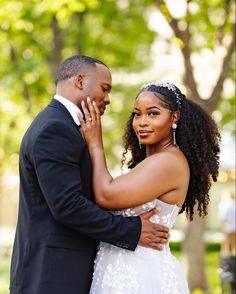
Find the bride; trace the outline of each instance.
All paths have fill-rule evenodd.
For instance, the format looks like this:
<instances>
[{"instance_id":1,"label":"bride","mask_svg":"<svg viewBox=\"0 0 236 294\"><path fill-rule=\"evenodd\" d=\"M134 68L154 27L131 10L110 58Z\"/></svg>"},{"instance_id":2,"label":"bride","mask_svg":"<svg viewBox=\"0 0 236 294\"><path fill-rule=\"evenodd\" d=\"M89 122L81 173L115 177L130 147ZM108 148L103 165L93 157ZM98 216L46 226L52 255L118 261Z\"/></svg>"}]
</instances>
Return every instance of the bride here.
<instances>
[{"instance_id":1,"label":"bride","mask_svg":"<svg viewBox=\"0 0 236 294\"><path fill-rule=\"evenodd\" d=\"M187 99L175 85L168 83L160 83L154 82L143 86L135 101L134 109L128 121L124 137L125 148L124 157L128 150L131 151L131 160L127 163L131 171L114 179L112 177L107 169L103 146L100 114L95 102L88 97L86 103L82 102L84 117L79 117L83 133L87 142L93 166L93 186L97 204L104 208L126 216L139 215L157 206L161 206L161 212L152 218L153 222L162 224L171 228L178 214L185 211L188 218L193 219L194 206L197 205L199 214L203 216L207 214L207 206L209 202L209 197L208 193L212 179L216 181L218 173L219 134L215 123L209 115L198 105ZM171 253L168 245L164 246L162 252L149 248L138 246L134 252L122 249L106 243L100 243L95 263L93 280L90 291L91 294L129 294L133 293L146 294L189 293L188 286L179 262Z\"/></svg>"}]
</instances>

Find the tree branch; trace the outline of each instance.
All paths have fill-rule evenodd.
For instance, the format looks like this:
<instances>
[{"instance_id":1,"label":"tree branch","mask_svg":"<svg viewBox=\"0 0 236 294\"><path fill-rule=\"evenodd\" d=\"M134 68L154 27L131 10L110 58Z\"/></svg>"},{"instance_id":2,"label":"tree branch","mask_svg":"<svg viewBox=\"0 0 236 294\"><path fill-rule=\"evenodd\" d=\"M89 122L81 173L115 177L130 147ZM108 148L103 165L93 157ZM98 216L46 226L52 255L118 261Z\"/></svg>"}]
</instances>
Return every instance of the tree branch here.
<instances>
[{"instance_id":1,"label":"tree branch","mask_svg":"<svg viewBox=\"0 0 236 294\"><path fill-rule=\"evenodd\" d=\"M185 29L184 30L180 30L178 24L178 20L172 17L168 8L164 2L159 0L154 0L154 4L156 4L162 12L163 15L166 19L175 35L178 39L182 40L183 44L181 51L183 56L185 72L185 76L184 77L186 85L188 89L189 95L188 93L188 98L193 100L201 104L202 104L202 100L200 97L197 87L193 72L193 67L191 61L191 50L190 46L191 38L191 34L189 30L188 24L187 24ZM164 12L163 10L164 7Z\"/></svg>"},{"instance_id":2,"label":"tree branch","mask_svg":"<svg viewBox=\"0 0 236 294\"><path fill-rule=\"evenodd\" d=\"M177 20L173 18L169 23L176 37L183 41L183 48L182 46L181 51L183 55L183 59L185 67L185 81L188 88L189 94L189 98L201 104L202 104L202 100L197 89L197 85L194 76L193 71L194 73L193 67L191 61L191 48L190 50L191 34L188 25L187 25L185 30L181 30L179 29Z\"/></svg>"},{"instance_id":3,"label":"tree branch","mask_svg":"<svg viewBox=\"0 0 236 294\"><path fill-rule=\"evenodd\" d=\"M184 79L189 92L189 98L195 101L203 106L208 112L212 113L216 108L219 101L220 100L224 82L228 74L230 65L230 61L234 51L235 47L235 24L233 24L232 30L233 34L231 42L227 48L227 52L223 60L222 69L216 84L209 99L205 100L202 100L199 94L197 87L196 81L194 77L194 73L193 68L191 61L191 50L190 46L191 40L191 33L187 24L185 30L180 30L178 24L178 20L172 17L168 9L168 8L163 0L153 0L154 4L156 4L169 24L176 37L183 41L183 46L181 49L183 56L185 68L185 74ZM226 9L229 9L232 0L226 0ZM222 30L222 27L219 29Z\"/></svg>"},{"instance_id":4,"label":"tree branch","mask_svg":"<svg viewBox=\"0 0 236 294\"><path fill-rule=\"evenodd\" d=\"M230 65L230 61L235 49L235 22L232 27L232 39L227 49L227 52L223 60L222 68L215 86L209 99L205 101L207 108L210 113L214 111L216 108L219 101L220 100L224 82L227 77L229 70Z\"/></svg>"},{"instance_id":5,"label":"tree branch","mask_svg":"<svg viewBox=\"0 0 236 294\"><path fill-rule=\"evenodd\" d=\"M78 20L79 25L78 32L78 36L77 40L78 40L77 44L78 50L78 54L83 54L83 50L84 28L84 18L87 11L85 10L84 12L76 13L75 14Z\"/></svg>"},{"instance_id":6,"label":"tree branch","mask_svg":"<svg viewBox=\"0 0 236 294\"><path fill-rule=\"evenodd\" d=\"M233 1L231 0L224 0L224 9L225 11L224 20L221 26L219 27L218 34L217 38L219 43L222 44L222 42L224 35L224 29L231 14L230 15L230 11L233 7L232 8L233 4Z\"/></svg>"},{"instance_id":7,"label":"tree branch","mask_svg":"<svg viewBox=\"0 0 236 294\"><path fill-rule=\"evenodd\" d=\"M51 59L50 64L53 77L55 77L56 72L61 61L61 56L63 45L63 40L61 31L59 27L57 19L55 15L53 15L52 18L51 22L51 26L53 37L53 43Z\"/></svg>"},{"instance_id":8,"label":"tree branch","mask_svg":"<svg viewBox=\"0 0 236 294\"><path fill-rule=\"evenodd\" d=\"M31 101L31 97L30 95L28 86L24 79L22 77L22 84L23 88L22 95L25 100L27 104L27 112L30 113L31 113L32 108ZM10 54L11 60L14 65L15 69L19 74L20 76L20 70L17 55L13 46L11 44L10 49Z\"/></svg>"}]
</instances>

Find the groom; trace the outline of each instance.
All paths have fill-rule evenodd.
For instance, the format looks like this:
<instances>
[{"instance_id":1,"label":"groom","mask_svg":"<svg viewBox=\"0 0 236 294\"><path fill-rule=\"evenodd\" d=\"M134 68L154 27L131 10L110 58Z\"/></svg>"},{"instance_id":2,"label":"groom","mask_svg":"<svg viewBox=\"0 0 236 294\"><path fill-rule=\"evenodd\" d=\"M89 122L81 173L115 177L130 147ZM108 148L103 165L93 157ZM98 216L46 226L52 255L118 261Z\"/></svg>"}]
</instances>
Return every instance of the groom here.
<instances>
[{"instance_id":1,"label":"groom","mask_svg":"<svg viewBox=\"0 0 236 294\"><path fill-rule=\"evenodd\" d=\"M34 120L26 132L22 141L20 151L20 189L19 212L11 265L10 294L88 294L92 277L94 260L98 241L103 241L128 250L135 250L137 244L154 248L160 250L162 244L166 243L168 238L168 229L160 225L153 224L148 220L156 211L150 212L140 217L123 218L101 209L94 202L94 197L92 189L92 172L90 159L86 144L81 133L77 116L81 102L88 96L96 102L102 115L109 103L109 94L112 88L111 73L105 64L94 58L83 56L73 56L65 61L59 68L56 78L56 94L51 102Z\"/></svg>"}]
</instances>

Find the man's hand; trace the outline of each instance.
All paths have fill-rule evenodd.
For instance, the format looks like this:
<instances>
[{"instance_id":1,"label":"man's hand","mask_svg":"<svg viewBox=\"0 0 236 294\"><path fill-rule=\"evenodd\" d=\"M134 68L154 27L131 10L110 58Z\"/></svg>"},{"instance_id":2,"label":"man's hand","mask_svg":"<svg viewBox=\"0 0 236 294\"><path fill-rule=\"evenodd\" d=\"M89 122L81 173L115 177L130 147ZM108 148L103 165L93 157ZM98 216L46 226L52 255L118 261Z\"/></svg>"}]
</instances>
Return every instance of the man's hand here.
<instances>
[{"instance_id":1,"label":"man's hand","mask_svg":"<svg viewBox=\"0 0 236 294\"><path fill-rule=\"evenodd\" d=\"M169 228L166 227L162 225L152 223L149 219L159 211L159 209L157 208L145 213L141 215L140 216L142 224L141 234L139 242L139 245L147 247L150 247L154 249L161 250L163 249L163 245L168 243L170 237L169 232Z\"/></svg>"}]
</instances>

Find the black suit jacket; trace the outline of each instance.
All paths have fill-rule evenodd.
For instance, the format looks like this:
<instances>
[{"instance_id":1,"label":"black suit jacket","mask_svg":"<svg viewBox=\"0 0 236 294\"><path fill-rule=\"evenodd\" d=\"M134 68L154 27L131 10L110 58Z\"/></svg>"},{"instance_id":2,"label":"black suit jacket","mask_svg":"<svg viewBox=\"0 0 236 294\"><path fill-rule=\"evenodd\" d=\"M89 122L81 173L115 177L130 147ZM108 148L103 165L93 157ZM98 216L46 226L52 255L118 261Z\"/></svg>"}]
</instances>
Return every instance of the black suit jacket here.
<instances>
[{"instance_id":1,"label":"black suit jacket","mask_svg":"<svg viewBox=\"0 0 236 294\"><path fill-rule=\"evenodd\" d=\"M139 239L141 228L141 223L139 217L127 218L115 216L111 213L101 209L94 204L94 198L92 188L92 177L91 162L86 144L78 127L65 107L55 99L37 116L27 131L22 141L20 152L20 189L19 212L11 265L10 289L12 294L85 294L89 292L93 269L93 264L96 252L97 241L104 241L129 250L134 250Z\"/></svg>"}]
</instances>

